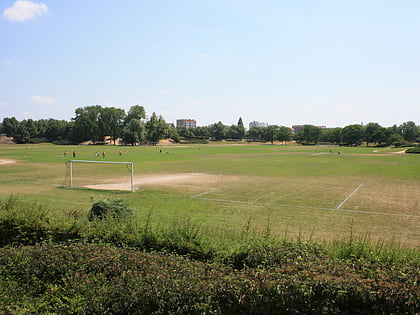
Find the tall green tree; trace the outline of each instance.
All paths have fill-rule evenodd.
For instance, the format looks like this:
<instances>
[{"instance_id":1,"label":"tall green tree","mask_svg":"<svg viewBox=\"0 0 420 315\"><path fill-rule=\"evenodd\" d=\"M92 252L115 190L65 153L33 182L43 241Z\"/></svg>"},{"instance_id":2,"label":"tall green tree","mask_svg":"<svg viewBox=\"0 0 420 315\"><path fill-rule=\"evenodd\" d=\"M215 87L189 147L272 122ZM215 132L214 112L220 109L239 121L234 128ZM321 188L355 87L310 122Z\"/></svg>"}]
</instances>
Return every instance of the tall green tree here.
<instances>
[{"instance_id":1,"label":"tall green tree","mask_svg":"<svg viewBox=\"0 0 420 315\"><path fill-rule=\"evenodd\" d=\"M419 127L412 121L407 121L409 122L404 122L400 127L401 133L405 141L410 142L415 142L417 138L419 135Z\"/></svg>"},{"instance_id":2,"label":"tall green tree","mask_svg":"<svg viewBox=\"0 0 420 315\"><path fill-rule=\"evenodd\" d=\"M145 119L146 117L146 112L143 106L139 105L133 105L135 106L131 106L126 116L125 117L124 122L125 124L129 122L132 119L136 119L141 121Z\"/></svg>"},{"instance_id":3,"label":"tall green tree","mask_svg":"<svg viewBox=\"0 0 420 315\"><path fill-rule=\"evenodd\" d=\"M321 136L320 140L323 142L327 142L335 144L340 144L341 140L341 132L342 128L338 127L336 128L332 128L322 129L321 132Z\"/></svg>"},{"instance_id":4,"label":"tall green tree","mask_svg":"<svg viewBox=\"0 0 420 315\"><path fill-rule=\"evenodd\" d=\"M217 140L221 140L226 139L227 133L227 129L225 125L220 121L218 123L210 125L209 128L211 137Z\"/></svg>"},{"instance_id":5,"label":"tall green tree","mask_svg":"<svg viewBox=\"0 0 420 315\"><path fill-rule=\"evenodd\" d=\"M358 124L352 124L354 125L349 125L343 128L341 132L341 143L345 145L359 145L363 142L364 131L362 126Z\"/></svg>"},{"instance_id":6,"label":"tall green tree","mask_svg":"<svg viewBox=\"0 0 420 315\"><path fill-rule=\"evenodd\" d=\"M296 140L302 143L307 144L315 144L319 142L321 135L321 129L313 125L304 125L302 129L298 132L296 136Z\"/></svg>"},{"instance_id":7,"label":"tall green tree","mask_svg":"<svg viewBox=\"0 0 420 315\"><path fill-rule=\"evenodd\" d=\"M245 136L247 139L254 140L263 140L264 129L267 127L251 127L248 131Z\"/></svg>"},{"instance_id":8,"label":"tall green tree","mask_svg":"<svg viewBox=\"0 0 420 315\"><path fill-rule=\"evenodd\" d=\"M241 116L238 121L237 128L237 134L239 139L243 139L245 135L246 131L246 130L243 123Z\"/></svg>"},{"instance_id":9,"label":"tall green tree","mask_svg":"<svg viewBox=\"0 0 420 315\"><path fill-rule=\"evenodd\" d=\"M2 125L3 125L2 129L2 133L6 134L6 136L10 137L14 137L16 133L20 123L15 117L12 117L10 118L7 117L3 119L3 121Z\"/></svg>"},{"instance_id":10,"label":"tall green tree","mask_svg":"<svg viewBox=\"0 0 420 315\"><path fill-rule=\"evenodd\" d=\"M153 112L146 124L146 140L155 145L159 142L159 140L164 138L167 135L168 131L168 125L165 121L162 116L158 116Z\"/></svg>"},{"instance_id":11,"label":"tall green tree","mask_svg":"<svg viewBox=\"0 0 420 315\"><path fill-rule=\"evenodd\" d=\"M272 143L273 144L276 139L278 139L279 126L275 125L269 125L263 129L263 133L262 136L264 141L268 141Z\"/></svg>"},{"instance_id":12,"label":"tall green tree","mask_svg":"<svg viewBox=\"0 0 420 315\"><path fill-rule=\"evenodd\" d=\"M90 140L94 142L103 141L104 134L100 131L98 121L99 121L99 117L103 109L99 104L94 106L88 106L81 108L77 108L75 111L76 116L73 119L74 123L73 132L73 139L78 143Z\"/></svg>"},{"instance_id":13,"label":"tall green tree","mask_svg":"<svg viewBox=\"0 0 420 315\"><path fill-rule=\"evenodd\" d=\"M143 143L146 139L146 132L145 123L141 120L134 118L132 118L124 127L122 133L122 139L124 143L134 145Z\"/></svg>"},{"instance_id":14,"label":"tall green tree","mask_svg":"<svg viewBox=\"0 0 420 315\"><path fill-rule=\"evenodd\" d=\"M382 128L378 123L369 122L364 128L364 139L366 143L366 146L369 146L369 143L376 143L378 142L377 137L379 135L378 131Z\"/></svg>"},{"instance_id":15,"label":"tall green tree","mask_svg":"<svg viewBox=\"0 0 420 315\"><path fill-rule=\"evenodd\" d=\"M111 107L102 108L98 118L98 122L100 137L105 138L105 136L110 136L115 145L117 140L121 135L124 123L124 120L126 115L124 110L119 108Z\"/></svg>"},{"instance_id":16,"label":"tall green tree","mask_svg":"<svg viewBox=\"0 0 420 315\"><path fill-rule=\"evenodd\" d=\"M278 129L277 136L277 140L281 141L283 143L291 140L291 132L290 128L284 126L280 126Z\"/></svg>"}]
</instances>

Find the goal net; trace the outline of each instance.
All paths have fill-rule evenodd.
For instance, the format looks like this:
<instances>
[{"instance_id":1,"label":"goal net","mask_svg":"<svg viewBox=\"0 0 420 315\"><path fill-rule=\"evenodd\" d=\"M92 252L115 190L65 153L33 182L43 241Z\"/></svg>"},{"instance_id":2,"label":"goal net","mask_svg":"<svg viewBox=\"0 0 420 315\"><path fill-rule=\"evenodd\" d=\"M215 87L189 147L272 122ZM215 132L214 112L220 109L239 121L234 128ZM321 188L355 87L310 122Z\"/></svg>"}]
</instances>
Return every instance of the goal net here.
<instances>
[{"instance_id":1,"label":"goal net","mask_svg":"<svg viewBox=\"0 0 420 315\"><path fill-rule=\"evenodd\" d=\"M69 187L82 187L94 189L119 190L124 190L135 191L134 180L134 162L122 162L100 161L78 160L69 160L67 163L66 182Z\"/></svg>"}]
</instances>

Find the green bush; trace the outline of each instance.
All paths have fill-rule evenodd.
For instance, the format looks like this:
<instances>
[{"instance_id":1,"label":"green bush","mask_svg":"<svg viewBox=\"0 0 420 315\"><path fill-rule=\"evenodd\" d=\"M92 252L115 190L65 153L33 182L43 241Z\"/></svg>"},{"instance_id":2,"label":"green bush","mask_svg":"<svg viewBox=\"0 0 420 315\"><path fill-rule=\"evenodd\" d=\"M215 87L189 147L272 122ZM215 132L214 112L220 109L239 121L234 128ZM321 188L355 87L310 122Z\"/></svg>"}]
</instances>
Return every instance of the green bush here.
<instances>
[{"instance_id":1,"label":"green bush","mask_svg":"<svg viewBox=\"0 0 420 315\"><path fill-rule=\"evenodd\" d=\"M296 259L283 259L279 262L271 261L268 267L249 268L239 271L222 264L197 262L182 257L115 248L103 245L70 244L64 245L44 245L0 249L0 313L50 313L68 314L72 313L101 314L339 314L416 314L419 310L420 287L416 284L420 274L418 265L408 264L403 265L339 261L326 256L316 258L302 257L301 249L296 253L291 252L289 258L295 255ZM280 253L283 249L272 248L273 253Z\"/></svg>"},{"instance_id":2,"label":"green bush","mask_svg":"<svg viewBox=\"0 0 420 315\"><path fill-rule=\"evenodd\" d=\"M416 147L407 149L406 152L407 153L411 153L420 154L420 146L418 146Z\"/></svg>"},{"instance_id":3,"label":"green bush","mask_svg":"<svg viewBox=\"0 0 420 315\"><path fill-rule=\"evenodd\" d=\"M122 200L118 199L104 199L94 203L88 214L88 221L92 221L96 219L103 219L108 218L121 219L126 218L132 215L132 211Z\"/></svg>"}]
</instances>

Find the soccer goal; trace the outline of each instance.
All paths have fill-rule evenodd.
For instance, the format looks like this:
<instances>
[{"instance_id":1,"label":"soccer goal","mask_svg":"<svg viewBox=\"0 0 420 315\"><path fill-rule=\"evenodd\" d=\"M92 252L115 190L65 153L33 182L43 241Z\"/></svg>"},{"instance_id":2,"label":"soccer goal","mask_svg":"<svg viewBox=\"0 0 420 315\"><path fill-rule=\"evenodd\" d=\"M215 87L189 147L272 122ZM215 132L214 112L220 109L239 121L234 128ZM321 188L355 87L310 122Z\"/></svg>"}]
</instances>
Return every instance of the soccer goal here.
<instances>
[{"instance_id":1,"label":"soccer goal","mask_svg":"<svg viewBox=\"0 0 420 315\"><path fill-rule=\"evenodd\" d=\"M79 160L69 160L67 163L67 172L68 182L70 187L81 187L97 189L124 190L129 190L133 192L135 191L134 178L134 162L121 162L101 161Z\"/></svg>"}]
</instances>

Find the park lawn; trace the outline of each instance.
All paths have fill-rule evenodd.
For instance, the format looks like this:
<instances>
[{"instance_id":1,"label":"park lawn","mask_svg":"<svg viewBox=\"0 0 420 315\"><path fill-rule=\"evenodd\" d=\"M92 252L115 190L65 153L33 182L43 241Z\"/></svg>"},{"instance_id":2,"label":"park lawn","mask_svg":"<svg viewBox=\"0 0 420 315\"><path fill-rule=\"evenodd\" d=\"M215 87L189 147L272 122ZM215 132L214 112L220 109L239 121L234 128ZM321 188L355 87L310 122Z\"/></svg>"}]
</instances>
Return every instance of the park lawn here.
<instances>
[{"instance_id":1,"label":"park lawn","mask_svg":"<svg viewBox=\"0 0 420 315\"><path fill-rule=\"evenodd\" d=\"M71 211L87 213L93 201L105 198L122 198L138 213L140 223L150 217L154 224L170 224L175 217L190 217L204 226L215 227L223 234L230 230L241 231L249 223L258 231L269 231L277 235L332 240L352 232L388 242L395 241L414 246L420 245L420 179L419 156L390 153L399 149L365 147L352 148L327 146L290 146L253 144L182 145L150 147L112 146L58 146L46 144L42 145L28 145L0 146L0 159L15 159L18 163L0 165L0 198L5 198L11 194L18 194L23 200L36 201L47 205L51 212L59 216ZM222 176L220 181L208 183L176 183L165 185L143 185L135 193L78 188L68 189L68 169L65 162L71 158L72 151L76 151L76 159L107 161L133 161L136 176L159 174L200 173ZM102 167L92 177L107 178L120 178L127 175L121 168ZM361 184L359 190L340 206ZM103 150L107 154L102 157Z\"/></svg>"}]
</instances>

